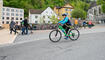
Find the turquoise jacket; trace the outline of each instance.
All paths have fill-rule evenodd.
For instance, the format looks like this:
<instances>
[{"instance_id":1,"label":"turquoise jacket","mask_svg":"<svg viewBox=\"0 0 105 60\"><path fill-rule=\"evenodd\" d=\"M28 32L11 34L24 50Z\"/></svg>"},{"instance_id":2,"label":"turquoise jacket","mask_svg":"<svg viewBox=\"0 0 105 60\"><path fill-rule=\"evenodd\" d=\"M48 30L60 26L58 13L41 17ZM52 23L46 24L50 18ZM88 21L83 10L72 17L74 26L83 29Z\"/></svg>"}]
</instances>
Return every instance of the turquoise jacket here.
<instances>
[{"instance_id":1,"label":"turquoise jacket","mask_svg":"<svg viewBox=\"0 0 105 60\"><path fill-rule=\"evenodd\" d=\"M71 23L68 17L65 17L64 19L58 22L59 23L63 24L67 23L71 25Z\"/></svg>"}]
</instances>

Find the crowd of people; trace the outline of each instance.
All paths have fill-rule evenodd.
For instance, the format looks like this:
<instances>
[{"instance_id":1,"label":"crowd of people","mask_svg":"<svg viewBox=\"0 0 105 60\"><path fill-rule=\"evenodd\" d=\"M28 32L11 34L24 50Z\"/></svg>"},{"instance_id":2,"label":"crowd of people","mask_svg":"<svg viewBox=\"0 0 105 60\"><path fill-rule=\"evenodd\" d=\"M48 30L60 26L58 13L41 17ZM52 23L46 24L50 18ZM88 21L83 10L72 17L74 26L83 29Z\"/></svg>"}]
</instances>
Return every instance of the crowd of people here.
<instances>
[{"instance_id":1,"label":"crowd of people","mask_svg":"<svg viewBox=\"0 0 105 60\"><path fill-rule=\"evenodd\" d=\"M83 20L78 21L80 20L74 20L74 27L77 28L82 28L83 27L84 28L89 27L87 28L91 28L95 25L94 24L90 19L89 21Z\"/></svg>"},{"instance_id":2,"label":"crowd of people","mask_svg":"<svg viewBox=\"0 0 105 60\"><path fill-rule=\"evenodd\" d=\"M27 16L21 23L21 34L23 35L27 35L28 33L28 28L29 26ZM10 33L11 35L13 31L15 35L16 34L19 33L17 31L19 27L17 23L13 22L15 21L13 20L11 21L9 27L10 25Z\"/></svg>"},{"instance_id":3,"label":"crowd of people","mask_svg":"<svg viewBox=\"0 0 105 60\"><path fill-rule=\"evenodd\" d=\"M22 20L20 28L21 29L21 34L23 35L27 35L28 33L28 29L30 28L32 34L32 31L33 27L31 23L30 25L28 22L28 18L27 17L23 20ZM78 20L74 20L74 26L75 28L79 28L84 27L84 28L89 27L90 29L93 25L94 27L94 25L90 19L90 21L82 20L81 21L83 22L81 22ZM19 33L17 31L19 28L19 27L18 23L15 23L14 20L11 20L11 22L9 26L10 26L10 33L11 35L13 31L14 33L15 34ZM43 26L43 27L40 27L41 28L45 29L43 28L45 26L43 24ZM35 25L38 26L40 25ZM55 26L54 24L53 26ZM51 26L52 28L52 25ZM46 29L47 29L47 28L46 27Z\"/></svg>"}]
</instances>

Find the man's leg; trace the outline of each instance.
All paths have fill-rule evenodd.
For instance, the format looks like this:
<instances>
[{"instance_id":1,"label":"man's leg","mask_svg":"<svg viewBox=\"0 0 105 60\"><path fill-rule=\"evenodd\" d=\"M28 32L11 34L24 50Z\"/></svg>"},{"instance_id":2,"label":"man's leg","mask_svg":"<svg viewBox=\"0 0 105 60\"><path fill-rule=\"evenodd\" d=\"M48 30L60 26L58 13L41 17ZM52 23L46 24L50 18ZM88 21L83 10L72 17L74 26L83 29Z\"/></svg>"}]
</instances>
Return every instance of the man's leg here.
<instances>
[{"instance_id":1,"label":"man's leg","mask_svg":"<svg viewBox=\"0 0 105 60\"><path fill-rule=\"evenodd\" d=\"M22 35L25 34L25 29L26 28L22 27Z\"/></svg>"},{"instance_id":2,"label":"man's leg","mask_svg":"<svg viewBox=\"0 0 105 60\"><path fill-rule=\"evenodd\" d=\"M10 28L10 34L12 34L12 28Z\"/></svg>"},{"instance_id":3,"label":"man's leg","mask_svg":"<svg viewBox=\"0 0 105 60\"><path fill-rule=\"evenodd\" d=\"M69 29L65 24L63 27L65 29L66 35L68 33ZM65 38L67 41L68 37L69 36L65 36L64 40Z\"/></svg>"},{"instance_id":4,"label":"man's leg","mask_svg":"<svg viewBox=\"0 0 105 60\"><path fill-rule=\"evenodd\" d=\"M28 34L28 27L26 27L26 34Z\"/></svg>"}]
</instances>

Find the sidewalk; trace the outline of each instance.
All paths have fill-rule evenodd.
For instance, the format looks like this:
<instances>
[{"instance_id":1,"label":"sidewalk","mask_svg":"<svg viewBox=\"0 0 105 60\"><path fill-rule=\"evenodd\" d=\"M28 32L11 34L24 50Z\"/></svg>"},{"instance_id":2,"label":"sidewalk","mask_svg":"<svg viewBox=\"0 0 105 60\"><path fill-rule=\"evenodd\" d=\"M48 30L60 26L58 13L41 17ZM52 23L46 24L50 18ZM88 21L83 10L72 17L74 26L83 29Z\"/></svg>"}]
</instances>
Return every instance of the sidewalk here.
<instances>
[{"instance_id":1,"label":"sidewalk","mask_svg":"<svg viewBox=\"0 0 105 60\"><path fill-rule=\"evenodd\" d=\"M13 43L13 42L17 35L11 34L10 36L9 31L8 29L2 29L4 30L0 30L0 45Z\"/></svg>"},{"instance_id":2,"label":"sidewalk","mask_svg":"<svg viewBox=\"0 0 105 60\"><path fill-rule=\"evenodd\" d=\"M52 31L50 30L36 30L38 31L33 31L34 33L33 34L25 35L18 35L14 41L14 43L21 42L35 41L40 40L44 40L49 39L49 33ZM92 33L105 32L105 25L96 25L96 26L90 29L87 27L86 29L82 28L80 31L79 29L80 33L81 34L87 34Z\"/></svg>"},{"instance_id":3,"label":"sidewalk","mask_svg":"<svg viewBox=\"0 0 105 60\"><path fill-rule=\"evenodd\" d=\"M5 44L15 43L20 42L24 42L33 41L34 40L35 41L44 39L42 40L46 39L49 39L49 32L50 34L51 30L37 30L33 31L34 33L33 34L23 35L16 35L12 34L12 35L9 34L9 30L3 29L4 30L0 30L0 45ZM87 34L92 33L105 32L105 25L97 25L91 29L87 28L85 30L83 27L80 31L79 29L80 33L81 34Z\"/></svg>"}]
</instances>

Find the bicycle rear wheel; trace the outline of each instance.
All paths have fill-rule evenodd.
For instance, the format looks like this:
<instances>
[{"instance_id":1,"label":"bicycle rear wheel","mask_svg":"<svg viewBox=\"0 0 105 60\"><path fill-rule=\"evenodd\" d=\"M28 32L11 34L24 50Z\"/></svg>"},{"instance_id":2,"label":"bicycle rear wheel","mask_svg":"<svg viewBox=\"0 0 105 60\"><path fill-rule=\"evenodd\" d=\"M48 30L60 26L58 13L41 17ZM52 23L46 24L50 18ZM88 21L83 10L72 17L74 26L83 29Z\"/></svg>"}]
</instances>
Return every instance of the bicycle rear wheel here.
<instances>
[{"instance_id":1,"label":"bicycle rear wheel","mask_svg":"<svg viewBox=\"0 0 105 60\"><path fill-rule=\"evenodd\" d=\"M80 34L80 32L76 29L71 29L69 32L69 36L70 34L69 38L73 41L77 40L79 38Z\"/></svg>"},{"instance_id":2,"label":"bicycle rear wheel","mask_svg":"<svg viewBox=\"0 0 105 60\"><path fill-rule=\"evenodd\" d=\"M51 31L49 35L49 39L53 42L59 42L61 40L62 36L61 32L58 30L55 30Z\"/></svg>"}]
</instances>

